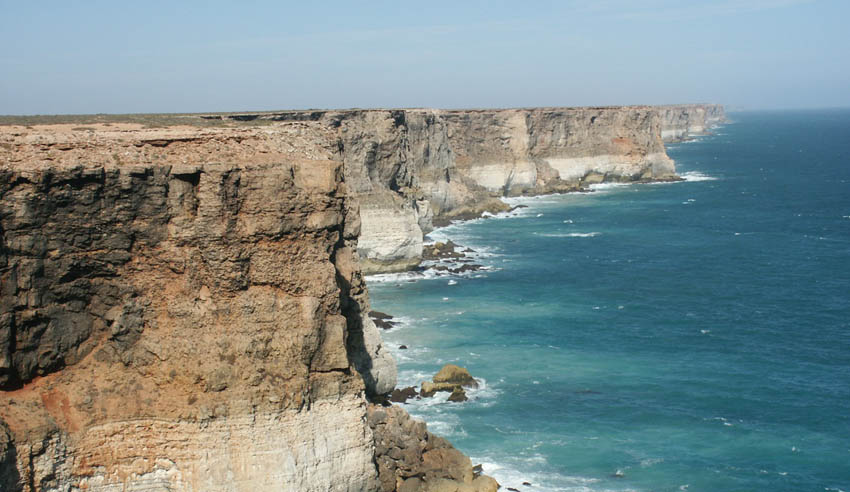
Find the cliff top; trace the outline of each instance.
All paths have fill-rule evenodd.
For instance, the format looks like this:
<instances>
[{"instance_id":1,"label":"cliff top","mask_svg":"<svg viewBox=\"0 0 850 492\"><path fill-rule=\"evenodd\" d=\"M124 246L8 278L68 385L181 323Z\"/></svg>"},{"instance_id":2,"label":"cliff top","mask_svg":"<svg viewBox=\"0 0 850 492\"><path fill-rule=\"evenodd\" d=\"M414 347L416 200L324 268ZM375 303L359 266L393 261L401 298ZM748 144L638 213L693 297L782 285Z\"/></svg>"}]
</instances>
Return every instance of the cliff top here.
<instances>
[{"instance_id":1,"label":"cliff top","mask_svg":"<svg viewBox=\"0 0 850 492\"><path fill-rule=\"evenodd\" d=\"M717 104L701 103L689 104L604 106L562 106L499 108L454 108L450 109L430 108L373 108L317 109L227 112L155 114L102 114L80 115L30 115L24 116L0 115L0 126L71 125L76 126L102 124L110 125L123 124L135 124L142 128L158 128L176 126L207 127L247 127L270 124L275 121L284 120L303 120L316 119L326 114L335 113L361 113L385 111L403 111L453 113L483 113L509 111L548 111L609 110L665 108L711 106Z\"/></svg>"},{"instance_id":2,"label":"cliff top","mask_svg":"<svg viewBox=\"0 0 850 492\"><path fill-rule=\"evenodd\" d=\"M161 121L168 124L156 127L140 122L93 122L81 127L79 123L19 124L0 126L0 166L35 168L84 165L113 167L140 164L184 165L221 162L233 164L260 165L301 160L328 160L332 158L332 150L328 147L333 131L322 124L307 122L293 122L244 125L238 122L217 127L176 124L177 120L169 117Z\"/></svg>"}]
</instances>

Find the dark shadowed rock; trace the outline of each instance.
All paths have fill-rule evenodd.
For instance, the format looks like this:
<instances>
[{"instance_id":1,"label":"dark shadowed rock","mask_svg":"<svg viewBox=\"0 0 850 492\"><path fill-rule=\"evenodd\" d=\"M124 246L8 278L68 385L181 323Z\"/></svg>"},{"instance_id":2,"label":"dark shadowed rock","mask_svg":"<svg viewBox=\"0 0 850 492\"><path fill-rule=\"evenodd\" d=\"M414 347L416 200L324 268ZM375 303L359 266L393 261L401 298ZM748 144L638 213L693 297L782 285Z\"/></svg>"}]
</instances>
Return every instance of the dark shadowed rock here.
<instances>
[{"instance_id":1,"label":"dark shadowed rock","mask_svg":"<svg viewBox=\"0 0 850 492\"><path fill-rule=\"evenodd\" d=\"M394 389L391 394L389 400L392 402L401 403L405 403L409 399L417 397L418 393L415 387L407 387L400 389Z\"/></svg>"},{"instance_id":2,"label":"dark shadowed rock","mask_svg":"<svg viewBox=\"0 0 850 492\"><path fill-rule=\"evenodd\" d=\"M465 392L462 387L457 386L453 390L451 394L448 398L448 401L455 402L463 402L469 400Z\"/></svg>"},{"instance_id":3,"label":"dark shadowed rock","mask_svg":"<svg viewBox=\"0 0 850 492\"><path fill-rule=\"evenodd\" d=\"M398 322L392 321L393 316L379 311L370 311L369 316L378 328L386 330L390 329L395 326Z\"/></svg>"}]
</instances>

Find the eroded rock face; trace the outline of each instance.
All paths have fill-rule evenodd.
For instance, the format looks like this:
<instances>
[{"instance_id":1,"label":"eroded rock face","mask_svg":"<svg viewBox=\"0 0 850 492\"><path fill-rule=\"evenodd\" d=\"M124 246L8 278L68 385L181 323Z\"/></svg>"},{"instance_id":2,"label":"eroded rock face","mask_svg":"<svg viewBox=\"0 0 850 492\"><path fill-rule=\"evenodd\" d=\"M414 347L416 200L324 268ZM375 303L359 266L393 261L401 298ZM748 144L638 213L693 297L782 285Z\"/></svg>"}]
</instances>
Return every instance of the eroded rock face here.
<instances>
[{"instance_id":1,"label":"eroded rock face","mask_svg":"<svg viewBox=\"0 0 850 492\"><path fill-rule=\"evenodd\" d=\"M417 109L326 111L293 111L244 115L221 115L217 118L318 122L337 133L336 151L344 164L345 179L362 204L363 231L358 248L366 273L406 270L418 264L422 255L422 236L435 225L443 225L453 219L465 219L508 209L498 197L575 191L594 183L609 181L653 181L675 179L674 162L667 156L661 139L673 140L702 131L723 119L723 107L718 105L686 105L653 107L545 108L499 110L449 110Z\"/></svg>"},{"instance_id":2,"label":"eroded rock face","mask_svg":"<svg viewBox=\"0 0 850 492\"><path fill-rule=\"evenodd\" d=\"M363 227L359 248L365 271L373 273L408 269L418 264L422 256L422 236L434 225L444 224L451 220L477 217L484 212L500 212L508 208L498 197L528 194L575 191L589 184L604 181L663 180L675 176L673 162L666 155L660 138L661 126L658 111L648 107L622 108L570 108L458 111L430 110L383 110L311 113L310 117L339 130L339 151L344 162L346 179L360 198ZM304 118L304 113L282 113L275 118Z\"/></svg>"},{"instance_id":3,"label":"eroded rock face","mask_svg":"<svg viewBox=\"0 0 850 492\"><path fill-rule=\"evenodd\" d=\"M580 188L588 175L599 175L605 180L630 180L667 178L674 174L673 162L666 156L660 138L660 121L656 111L647 107L625 107L621 108L565 108L462 112L448 112L450 136L458 167L479 185L492 192L499 192L506 195L547 193L555 184L570 190Z\"/></svg>"},{"instance_id":4,"label":"eroded rock face","mask_svg":"<svg viewBox=\"0 0 850 492\"><path fill-rule=\"evenodd\" d=\"M0 406L0 483L3 491L128 490L220 491L245 490L373 490L378 487L371 430L365 423L367 393L386 393L395 386L395 367L368 315L370 305L355 251L361 222L334 149L335 133L318 124L292 123L271 127L244 129L122 129L2 128L0 154Z\"/></svg>"},{"instance_id":5,"label":"eroded rock face","mask_svg":"<svg viewBox=\"0 0 850 492\"><path fill-rule=\"evenodd\" d=\"M328 114L321 118L339 125L346 177L355 183L362 202L363 233L359 244L366 272L381 272L407 269L417 264L422 258L422 235L430 230L431 224L445 224L449 219L478 217L482 212L496 212L508 209L497 197L512 195L573 191L591 183L603 181L668 179L675 175L673 164L664 151L658 113L650 108L558 108L552 109L457 111L425 110L372 111Z\"/></svg>"}]
</instances>

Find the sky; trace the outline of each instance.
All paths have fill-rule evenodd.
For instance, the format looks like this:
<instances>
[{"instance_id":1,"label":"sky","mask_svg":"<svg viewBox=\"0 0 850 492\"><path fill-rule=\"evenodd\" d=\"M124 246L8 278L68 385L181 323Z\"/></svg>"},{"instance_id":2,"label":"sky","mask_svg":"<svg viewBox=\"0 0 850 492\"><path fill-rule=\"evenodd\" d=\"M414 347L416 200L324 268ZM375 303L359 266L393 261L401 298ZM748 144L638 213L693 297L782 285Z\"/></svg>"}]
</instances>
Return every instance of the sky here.
<instances>
[{"instance_id":1,"label":"sky","mask_svg":"<svg viewBox=\"0 0 850 492\"><path fill-rule=\"evenodd\" d=\"M731 109L769 109L850 106L850 0L764 0L430 1L193 1L51 1L0 0L0 114L65 114L242 111L318 108L428 107L455 108L669 104L707 102L724 104Z\"/></svg>"}]
</instances>

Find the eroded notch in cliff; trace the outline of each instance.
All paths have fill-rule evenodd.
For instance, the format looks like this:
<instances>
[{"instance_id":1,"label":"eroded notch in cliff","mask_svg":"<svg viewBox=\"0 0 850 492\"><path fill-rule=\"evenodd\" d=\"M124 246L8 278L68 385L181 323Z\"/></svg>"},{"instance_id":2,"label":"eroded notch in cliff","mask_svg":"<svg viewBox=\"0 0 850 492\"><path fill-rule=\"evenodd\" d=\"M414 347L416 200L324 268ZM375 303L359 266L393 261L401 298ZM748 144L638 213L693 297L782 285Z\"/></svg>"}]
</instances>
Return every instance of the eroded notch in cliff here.
<instances>
[{"instance_id":1,"label":"eroded notch in cliff","mask_svg":"<svg viewBox=\"0 0 850 492\"><path fill-rule=\"evenodd\" d=\"M199 202L198 194L201 177L201 169L195 168L191 169L173 169L171 175L173 179L168 188L169 207L171 215L179 215L175 212L181 211L185 214L195 218L198 212Z\"/></svg>"},{"instance_id":2,"label":"eroded notch in cliff","mask_svg":"<svg viewBox=\"0 0 850 492\"><path fill-rule=\"evenodd\" d=\"M228 223L229 229L235 226L237 216L241 207L239 192L241 181L241 170L237 169L226 171L221 174L220 191L221 202L228 213Z\"/></svg>"}]
</instances>

